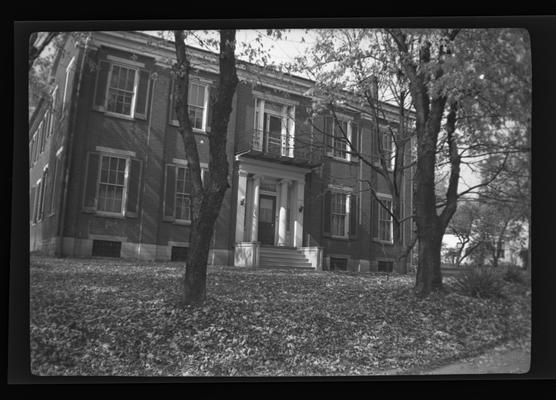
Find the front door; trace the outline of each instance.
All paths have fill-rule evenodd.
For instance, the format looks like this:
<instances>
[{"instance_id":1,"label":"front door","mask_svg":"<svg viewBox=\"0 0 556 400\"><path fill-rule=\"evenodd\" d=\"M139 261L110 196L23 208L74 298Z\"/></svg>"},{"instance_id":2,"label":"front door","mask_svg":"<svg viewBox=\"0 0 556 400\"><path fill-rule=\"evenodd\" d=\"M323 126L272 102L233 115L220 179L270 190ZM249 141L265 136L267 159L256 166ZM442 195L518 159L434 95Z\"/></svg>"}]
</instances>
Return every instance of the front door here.
<instances>
[{"instance_id":1,"label":"front door","mask_svg":"<svg viewBox=\"0 0 556 400\"><path fill-rule=\"evenodd\" d=\"M259 241L263 244L267 244L274 245L275 227L275 213L276 197L274 196L262 195L261 193L259 203L259 210L258 235Z\"/></svg>"}]
</instances>

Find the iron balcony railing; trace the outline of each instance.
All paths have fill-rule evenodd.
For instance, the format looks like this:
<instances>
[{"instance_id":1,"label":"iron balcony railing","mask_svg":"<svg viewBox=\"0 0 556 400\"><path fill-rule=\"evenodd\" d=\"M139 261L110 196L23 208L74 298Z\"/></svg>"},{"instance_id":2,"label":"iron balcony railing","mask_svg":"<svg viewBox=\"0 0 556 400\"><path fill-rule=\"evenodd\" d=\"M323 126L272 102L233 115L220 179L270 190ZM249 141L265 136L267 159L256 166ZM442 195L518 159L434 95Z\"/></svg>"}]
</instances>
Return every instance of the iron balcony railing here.
<instances>
[{"instance_id":1,"label":"iron balcony railing","mask_svg":"<svg viewBox=\"0 0 556 400\"><path fill-rule=\"evenodd\" d=\"M283 163L298 165L304 165L311 166L320 164L322 161L322 153L321 149L315 147L302 138L291 138L287 136L283 137L279 134L274 134L266 133L257 129L241 134L236 147L236 154L240 154L249 156L260 159L273 160Z\"/></svg>"}]
</instances>

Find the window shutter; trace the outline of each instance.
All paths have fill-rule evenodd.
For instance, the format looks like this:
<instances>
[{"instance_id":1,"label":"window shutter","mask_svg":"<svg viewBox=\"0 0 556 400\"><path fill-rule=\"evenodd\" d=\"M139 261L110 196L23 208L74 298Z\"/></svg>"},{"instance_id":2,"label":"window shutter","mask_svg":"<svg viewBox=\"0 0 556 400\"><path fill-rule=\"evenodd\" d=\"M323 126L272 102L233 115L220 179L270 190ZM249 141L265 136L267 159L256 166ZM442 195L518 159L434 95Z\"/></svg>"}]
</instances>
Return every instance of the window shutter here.
<instances>
[{"instance_id":1,"label":"window shutter","mask_svg":"<svg viewBox=\"0 0 556 400\"><path fill-rule=\"evenodd\" d=\"M325 140L326 150L327 153L333 151L333 124L334 122L332 118L328 116L324 116L323 127Z\"/></svg>"},{"instance_id":2,"label":"window shutter","mask_svg":"<svg viewBox=\"0 0 556 400\"><path fill-rule=\"evenodd\" d=\"M379 153L379 144L378 135L380 134L380 130L378 131L375 129L373 129L371 154L372 154L372 162L374 163L378 163L380 162Z\"/></svg>"},{"instance_id":3,"label":"window shutter","mask_svg":"<svg viewBox=\"0 0 556 400\"><path fill-rule=\"evenodd\" d=\"M163 221L175 221L175 209L174 205L175 201L176 169L174 165L170 164L166 164L165 185L164 200Z\"/></svg>"},{"instance_id":4,"label":"window shutter","mask_svg":"<svg viewBox=\"0 0 556 400\"><path fill-rule=\"evenodd\" d=\"M245 115L245 131L249 133L254 131L256 129L258 121L255 121L255 107L254 102L253 100L246 102Z\"/></svg>"},{"instance_id":5,"label":"window shutter","mask_svg":"<svg viewBox=\"0 0 556 400\"><path fill-rule=\"evenodd\" d=\"M149 82L150 73L146 70L139 70L139 76L138 91L136 100L135 113L135 118L146 120L147 118L148 103L149 91L150 87Z\"/></svg>"},{"instance_id":6,"label":"window shutter","mask_svg":"<svg viewBox=\"0 0 556 400\"><path fill-rule=\"evenodd\" d=\"M29 207L30 205L29 211L30 221L34 221L34 212L35 206L34 208L35 203L36 187L32 187L30 194L30 200Z\"/></svg>"},{"instance_id":7,"label":"window shutter","mask_svg":"<svg viewBox=\"0 0 556 400\"><path fill-rule=\"evenodd\" d=\"M52 182L52 174L49 169L46 169L43 176L44 176L45 187L44 192L45 190L44 196L43 203L43 210L42 212L43 216L49 215L50 211L51 204Z\"/></svg>"},{"instance_id":8,"label":"window shutter","mask_svg":"<svg viewBox=\"0 0 556 400\"><path fill-rule=\"evenodd\" d=\"M357 235L357 225L358 221L357 220L358 210L357 206L358 200L357 196L351 194L350 199L350 205L349 226L349 236L353 237Z\"/></svg>"},{"instance_id":9,"label":"window shutter","mask_svg":"<svg viewBox=\"0 0 556 400\"><path fill-rule=\"evenodd\" d=\"M211 127L211 120L213 111L213 107L211 95L215 92L214 88L208 85L207 90L207 97L208 95L207 107L206 114L207 112L206 123L206 131L210 133Z\"/></svg>"},{"instance_id":10,"label":"window shutter","mask_svg":"<svg viewBox=\"0 0 556 400\"><path fill-rule=\"evenodd\" d=\"M59 203L61 194L63 190L63 171L62 156L56 158L56 165L55 163L56 173L55 182L53 187L54 193L53 207L52 212L55 213L55 208Z\"/></svg>"},{"instance_id":11,"label":"window shutter","mask_svg":"<svg viewBox=\"0 0 556 400\"><path fill-rule=\"evenodd\" d=\"M134 218L138 216L138 212L139 196L141 176L142 164L140 160L133 158L130 161L130 169L128 185L127 191L126 214L127 217L132 217Z\"/></svg>"},{"instance_id":12,"label":"window shutter","mask_svg":"<svg viewBox=\"0 0 556 400\"><path fill-rule=\"evenodd\" d=\"M352 154L352 159L353 161L356 156L356 154L359 150L359 128L358 124L354 123L352 123L351 132L351 142L352 146L351 150Z\"/></svg>"},{"instance_id":13,"label":"window shutter","mask_svg":"<svg viewBox=\"0 0 556 400\"><path fill-rule=\"evenodd\" d=\"M378 227L379 223L378 210L378 205L379 207L377 200L373 196L371 200L371 214L373 223L371 225L371 237L375 239L378 238Z\"/></svg>"},{"instance_id":14,"label":"window shutter","mask_svg":"<svg viewBox=\"0 0 556 400\"><path fill-rule=\"evenodd\" d=\"M173 78L170 85L170 89L169 110L169 123L173 125L177 125L178 124L177 119L177 115L175 111L174 104L174 102L175 80Z\"/></svg>"},{"instance_id":15,"label":"window shutter","mask_svg":"<svg viewBox=\"0 0 556 400\"><path fill-rule=\"evenodd\" d=\"M88 156L88 161L86 171L86 182L84 194L83 207L83 211L88 212L95 212L97 205L97 200L96 196L97 192L97 186L99 171L100 155L95 152L90 152Z\"/></svg>"},{"instance_id":16,"label":"window shutter","mask_svg":"<svg viewBox=\"0 0 556 400\"><path fill-rule=\"evenodd\" d=\"M323 214L323 234L326 235L330 235L331 233L331 193L330 191L326 191L324 195Z\"/></svg>"},{"instance_id":17,"label":"window shutter","mask_svg":"<svg viewBox=\"0 0 556 400\"><path fill-rule=\"evenodd\" d=\"M94 108L100 111L104 111L105 107L105 103L107 83L108 75L110 64L105 61L99 61L99 67L97 71L97 75L95 91L94 102Z\"/></svg>"}]
</instances>

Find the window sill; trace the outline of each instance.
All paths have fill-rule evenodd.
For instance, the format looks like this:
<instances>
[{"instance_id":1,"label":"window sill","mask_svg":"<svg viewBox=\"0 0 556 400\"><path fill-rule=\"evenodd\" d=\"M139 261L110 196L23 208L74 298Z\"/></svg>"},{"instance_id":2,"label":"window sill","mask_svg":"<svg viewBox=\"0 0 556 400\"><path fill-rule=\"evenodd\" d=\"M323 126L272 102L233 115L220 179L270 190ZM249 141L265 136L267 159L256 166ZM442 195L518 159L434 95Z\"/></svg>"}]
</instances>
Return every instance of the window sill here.
<instances>
[{"instance_id":1,"label":"window sill","mask_svg":"<svg viewBox=\"0 0 556 400\"><path fill-rule=\"evenodd\" d=\"M394 244L393 241L382 240L378 239L373 239L373 241L377 243L389 245L393 245Z\"/></svg>"},{"instance_id":2,"label":"window sill","mask_svg":"<svg viewBox=\"0 0 556 400\"><path fill-rule=\"evenodd\" d=\"M193 133L206 135L207 134L210 132L210 128L205 130L196 128L192 128ZM179 122L177 121L171 121L170 120L169 125L177 128L179 127Z\"/></svg>"},{"instance_id":3,"label":"window sill","mask_svg":"<svg viewBox=\"0 0 556 400\"><path fill-rule=\"evenodd\" d=\"M191 221L189 220L179 220L177 219L173 221L173 224L185 226L187 226L191 225Z\"/></svg>"},{"instance_id":4,"label":"window sill","mask_svg":"<svg viewBox=\"0 0 556 400\"><path fill-rule=\"evenodd\" d=\"M356 161L349 159L347 159L336 156L329 154L326 155L329 157L329 158L339 162L345 163L347 164L356 163Z\"/></svg>"},{"instance_id":5,"label":"window sill","mask_svg":"<svg viewBox=\"0 0 556 400\"><path fill-rule=\"evenodd\" d=\"M337 240L348 241L352 239L348 236L341 236L331 235L330 234L329 239Z\"/></svg>"},{"instance_id":6,"label":"window sill","mask_svg":"<svg viewBox=\"0 0 556 400\"><path fill-rule=\"evenodd\" d=\"M102 108L94 107L93 110L94 111L98 112L108 117L110 117L124 120L129 121L134 121L138 120L143 121L143 119L138 119L134 117L128 115L120 114L108 111Z\"/></svg>"},{"instance_id":7,"label":"window sill","mask_svg":"<svg viewBox=\"0 0 556 400\"><path fill-rule=\"evenodd\" d=\"M94 214L95 216L111 218L120 219L125 219L125 217L124 215L120 213L116 213L101 211L96 211Z\"/></svg>"}]
</instances>

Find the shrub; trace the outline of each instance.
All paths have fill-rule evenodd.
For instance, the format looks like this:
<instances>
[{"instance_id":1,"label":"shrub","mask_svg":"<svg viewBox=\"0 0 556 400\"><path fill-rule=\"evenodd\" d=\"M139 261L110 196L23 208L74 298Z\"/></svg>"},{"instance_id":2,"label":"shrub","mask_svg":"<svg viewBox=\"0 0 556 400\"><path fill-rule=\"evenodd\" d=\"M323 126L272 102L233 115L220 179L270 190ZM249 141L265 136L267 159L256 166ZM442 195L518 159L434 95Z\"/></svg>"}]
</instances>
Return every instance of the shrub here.
<instances>
[{"instance_id":1,"label":"shrub","mask_svg":"<svg viewBox=\"0 0 556 400\"><path fill-rule=\"evenodd\" d=\"M508 282L513 283L523 284L526 280L524 274L519 268L514 266L515 267L508 267L503 276L503 279Z\"/></svg>"},{"instance_id":2,"label":"shrub","mask_svg":"<svg viewBox=\"0 0 556 400\"><path fill-rule=\"evenodd\" d=\"M465 268L461 273L454 277L453 285L456 290L462 294L467 296L481 298L485 298L502 297L502 292L503 282L499 274L491 268L487 267L472 267L468 268Z\"/></svg>"}]
</instances>

